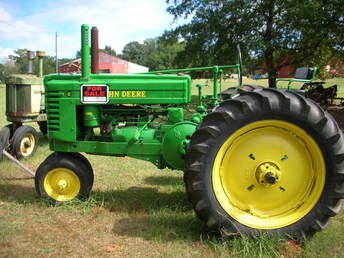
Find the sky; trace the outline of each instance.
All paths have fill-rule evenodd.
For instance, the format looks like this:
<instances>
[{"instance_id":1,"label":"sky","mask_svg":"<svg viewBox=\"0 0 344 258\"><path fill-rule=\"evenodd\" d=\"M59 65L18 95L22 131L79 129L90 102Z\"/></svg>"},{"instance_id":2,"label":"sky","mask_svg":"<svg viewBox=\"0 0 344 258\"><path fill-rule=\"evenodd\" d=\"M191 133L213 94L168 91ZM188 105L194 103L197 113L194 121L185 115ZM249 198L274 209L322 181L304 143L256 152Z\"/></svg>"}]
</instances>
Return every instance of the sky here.
<instances>
[{"instance_id":1,"label":"sky","mask_svg":"<svg viewBox=\"0 0 344 258\"><path fill-rule=\"evenodd\" d=\"M167 5L165 0L46 0L0 0L0 59L8 56L9 54L13 54L13 50L20 48L26 48L33 51L38 50L44 51L50 55L55 55L55 32L59 34L58 41L58 54L59 58L64 57L70 58L75 56L76 51L80 49L80 26L85 23L91 26L98 26L99 34L100 48L109 45L115 49L117 53L121 52L125 44L133 41L137 41L141 42L145 39L159 36L166 30L170 29L177 25L172 16L166 12Z\"/></svg>"}]
</instances>

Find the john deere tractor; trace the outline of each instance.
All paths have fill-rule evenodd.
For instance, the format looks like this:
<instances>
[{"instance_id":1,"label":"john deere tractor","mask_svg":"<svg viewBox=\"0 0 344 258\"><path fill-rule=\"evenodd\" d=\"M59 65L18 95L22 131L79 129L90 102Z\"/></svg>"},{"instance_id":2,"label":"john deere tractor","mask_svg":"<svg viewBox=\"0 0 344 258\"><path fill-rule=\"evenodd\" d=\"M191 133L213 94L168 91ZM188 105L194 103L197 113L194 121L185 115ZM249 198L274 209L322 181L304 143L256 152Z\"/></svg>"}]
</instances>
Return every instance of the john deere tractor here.
<instances>
[{"instance_id":1,"label":"john deere tractor","mask_svg":"<svg viewBox=\"0 0 344 258\"><path fill-rule=\"evenodd\" d=\"M50 149L54 151L38 168L35 179L37 194L57 204L88 197L93 184L93 170L89 162L81 153L122 157L127 156L152 162L159 168L183 169L186 193L194 208L195 212L208 229L217 231L224 235L243 234L252 235L281 233L299 236L309 236L325 227L329 219L340 212L344 195L344 137L333 117L314 102L292 91L245 86L238 79L238 86L224 97L220 94L219 77L227 69L236 69L241 73L241 64L153 72L142 74L97 75L97 67L93 63L91 72L91 58L97 61L96 43L89 47L89 27L83 24L81 32L82 73L78 75L49 75L44 78ZM189 109L191 101L191 77L184 73L209 70L213 76L213 94L203 96L202 85L197 85L199 93L198 103L191 113ZM92 42L96 42L94 35Z\"/></svg>"}]
</instances>

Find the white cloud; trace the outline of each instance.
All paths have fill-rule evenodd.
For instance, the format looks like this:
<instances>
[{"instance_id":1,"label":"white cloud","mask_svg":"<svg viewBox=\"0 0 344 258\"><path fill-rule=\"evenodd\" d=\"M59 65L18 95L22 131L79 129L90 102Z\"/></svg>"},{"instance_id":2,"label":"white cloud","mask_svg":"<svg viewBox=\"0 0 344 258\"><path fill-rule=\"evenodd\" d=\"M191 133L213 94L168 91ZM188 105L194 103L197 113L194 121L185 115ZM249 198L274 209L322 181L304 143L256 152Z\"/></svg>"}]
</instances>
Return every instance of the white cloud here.
<instances>
[{"instance_id":1,"label":"white cloud","mask_svg":"<svg viewBox=\"0 0 344 258\"><path fill-rule=\"evenodd\" d=\"M158 36L165 29L169 29L173 19L174 18L165 12L166 6L164 0L128 0L124 1L118 0L104 0L100 1L88 0L81 1L77 0L62 0L64 1L50 2L45 8L17 19L14 14L10 14L0 7L0 43L7 41L15 42L14 48L29 48L33 50L41 49L52 55L54 52L54 35L55 31L59 31L60 36L58 40L60 56L73 56L80 47L80 24L87 23L98 26L100 38L100 46L111 45L117 52L121 51L124 45L130 41L139 40L145 38ZM66 25L70 26L67 31L64 31Z\"/></svg>"},{"instance_id":2,"label":"white cloud","mask_svg":"<svg viewBox=\"0 0 344 258\"><path fill-rule=\"evenodd\" d=\"M5 48L0 46L0 59L6 58L10 55L13 55L14 54L12 49L8 48Z\"/></svg>"}]
</instances>

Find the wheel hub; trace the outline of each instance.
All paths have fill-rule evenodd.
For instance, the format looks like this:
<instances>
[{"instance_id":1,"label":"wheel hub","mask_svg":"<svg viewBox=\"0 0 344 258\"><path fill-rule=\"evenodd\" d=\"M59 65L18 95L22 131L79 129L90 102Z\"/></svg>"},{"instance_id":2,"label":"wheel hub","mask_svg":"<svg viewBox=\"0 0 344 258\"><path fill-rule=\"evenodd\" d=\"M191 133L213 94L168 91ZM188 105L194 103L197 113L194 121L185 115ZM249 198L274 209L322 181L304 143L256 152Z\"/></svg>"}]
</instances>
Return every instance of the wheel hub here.
<instances>
[{"instance_id":1,"label":"wheel hub","mask_svg":"<svg viewBox=\"0 0 344 258\"><path fill-rule=\"evenodd\" d=\"M281 177L281 172L277 164L273 162L264 162L258 166L255 173L257 182L261 185L265 187L271 187L276 185L280 179Z\"/></svg>"},{"instance_id":2,"label":"wheel hub","mask_svg":"<svg viewBox=\"0 0 344 258\"><path fill-rule=\"evenodd\" d=\"M26 134L22 140L20 144L20 150L23 156L30 156L32 153L34 149L35 145L35 139L33 135L31 134Z\"/></svg>"},{"instance_id":3,"label":"wheel hub","mask_svg":"<svg viewBox=\"0 0 344 258\"><path fill-rule=\"evenodd\" d=\"M309 213L319 199L325 182L325 163L320 149L314 139L301 128L288 122L273 120L264 120L249 124L234 133L226 140L218 151L214 162L212 175L213 189L217 199L225 211L238 222L250 227L260 229L271 229L284 227L296 222Z\"/></svg>"},{"instance_id":4,"label":"wheel hub","mask_svg":"<svg viewBox=\"0 0 344 258\"><path fill-rule=\"evenodd\" d=\"M63 180L59 180L57 183L59 190L62 191L67 188L68 184L67 181L62 179Z\"/></svg>"},{"instance_id":5,"label":"wheel hub","mask_svg":"<svg viewBox=\"0 0 344 258\"><path fill-rule=\"evenodd\" d=\"M55 168L48 172L44 179L44 184L43 182L44 189L48 195L55 200L62 202L73 200L77 196L80 191L81 187L80 179L74 171L66 168Z\"/></svg>"}]
</instances>

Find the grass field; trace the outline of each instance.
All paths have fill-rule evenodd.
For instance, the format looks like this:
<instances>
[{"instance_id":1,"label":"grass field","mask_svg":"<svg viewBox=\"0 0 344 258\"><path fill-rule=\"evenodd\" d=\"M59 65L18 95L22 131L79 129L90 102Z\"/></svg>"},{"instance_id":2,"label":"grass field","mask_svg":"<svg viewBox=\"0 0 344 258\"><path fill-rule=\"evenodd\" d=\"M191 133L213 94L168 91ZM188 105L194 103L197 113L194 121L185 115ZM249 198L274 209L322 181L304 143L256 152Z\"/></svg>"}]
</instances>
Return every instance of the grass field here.
<instances>
[{"instance_id":1,"label":"grass field","mask_svg":"<svg viewBox=\"0 0 344 258\"><path fill-rule=\"evenodd\" d=\"M16 167L7 161L0 163L0 257L108 257L223 257L344 257L344 216L343 213L332 220L326 230L317 234L302 246L278 237L263 237L255 239L237 238L224 242L204 233L200 222L195 216L191 206L186 199L181 171L158 170L150 163L129 158L102 157L87 155L95 171L95 183L90 199L85 202L76 202L66 205L52 206L38 199L35 193L33 180L25 177ZM41 137L40 145L35 156L25 161L27 165L34 169L50 154L45 137ZM5 125L5 90L0 86L0 126ZM266 81L246 81L250 83L265 85ZM234 81L226 81L225 86L233 85Z\"/></svg>"}]
</instances>

